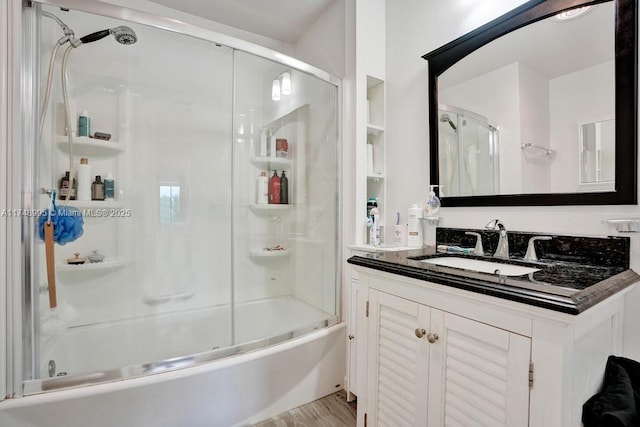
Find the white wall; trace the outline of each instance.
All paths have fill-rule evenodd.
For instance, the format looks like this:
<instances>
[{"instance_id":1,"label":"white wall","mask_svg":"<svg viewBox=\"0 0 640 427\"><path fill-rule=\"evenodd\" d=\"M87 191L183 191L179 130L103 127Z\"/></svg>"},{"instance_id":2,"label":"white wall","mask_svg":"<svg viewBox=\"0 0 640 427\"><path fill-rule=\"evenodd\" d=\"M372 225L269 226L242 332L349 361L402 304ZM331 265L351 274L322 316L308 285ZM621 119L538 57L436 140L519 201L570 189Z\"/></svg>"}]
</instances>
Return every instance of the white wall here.
<instances>
[{"instance_id":1,"label":"white wall","mask_svg":"<svg viewBox=\"0 0 640 427\"><path fill-rule=\"evenodd\" d=\"M345 9L347 0L335 0L327 9L300 37L295 43L293 56L337 76L341 77L345 77L345 51L346 47L345 40L346 33L345 20Z\"/></svg>"},{"instance_id":2,"label":"white wall","mask_svg":"<svg viewBox=\"0 0 640 427\"><path fill-rule=\"evenodd\" d=\"M454 0L446 2L428 2L413 0L401 2L388 2L387 7L387 80L388 88L387 111L387 138L395 149L388 150L387 161L388 189L388 211L405 211L410 204L425 198L429 167L428 144L427 63L421 56L521 4L521 0L501 1L497 0L474 3L464 0ZM491 218L500 218L512 230L532 231L605 236L616 233L601 222L606 218L640 217L640 207L635 206L594 206L441 208L441 226L482 228ZM625 342L625 354L640 359L640 341L628 329ZM640 236L631 234L631 267L640 272ZM629 304L629 311L640 312L640 299Z\"/></svg>"},{"instance_id":3,"label":"white wall","mask_svg":"<svg viewBox=\"0 0 640 427\"><path fill-rule=\"evenodd\" d=\"M551 179L553 192L575 192L578 188L578 177L577 172L579 168L579 148L577 142L579 137L578 128L573 123L586 123L612 119L615 111L615 65L612 60L577 72L568 74L551 80L549 84L550 100L550 117L552 146L557 152L551 167Z\"/></svg>"}]
</instances>

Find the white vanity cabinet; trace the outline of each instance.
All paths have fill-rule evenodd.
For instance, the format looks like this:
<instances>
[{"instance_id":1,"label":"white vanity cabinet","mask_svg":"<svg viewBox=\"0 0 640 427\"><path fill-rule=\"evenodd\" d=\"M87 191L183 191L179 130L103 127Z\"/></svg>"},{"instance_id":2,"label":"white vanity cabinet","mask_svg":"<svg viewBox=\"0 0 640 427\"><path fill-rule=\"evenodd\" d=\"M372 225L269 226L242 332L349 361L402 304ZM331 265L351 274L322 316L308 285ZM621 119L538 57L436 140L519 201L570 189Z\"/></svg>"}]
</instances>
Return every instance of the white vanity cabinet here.
<instances>
[{"instance_id":1,"label":"white vanity cabinet","mask_svg":"<svg viewBox=\"0 0 640 427\"><path fill-rule=\"evenodd\" d=\"M367 398L363 408L358 400L359 419L366 419L366 426L488 426L577 427L581 425L582 404L599 389L607 357L620 352L625 289L578 315L571 315L455 288L356 266L361 286L368 288Z\"/></svg>"}]
</instances>

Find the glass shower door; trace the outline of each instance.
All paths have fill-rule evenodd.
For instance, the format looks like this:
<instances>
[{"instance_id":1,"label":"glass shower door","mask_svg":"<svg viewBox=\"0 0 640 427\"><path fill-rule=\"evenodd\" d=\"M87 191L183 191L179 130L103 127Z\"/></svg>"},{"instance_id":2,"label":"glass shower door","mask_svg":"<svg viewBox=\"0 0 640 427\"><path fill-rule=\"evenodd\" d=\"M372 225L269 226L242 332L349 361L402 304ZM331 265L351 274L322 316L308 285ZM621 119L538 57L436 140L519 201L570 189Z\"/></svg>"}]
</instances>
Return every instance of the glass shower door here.
<instances>
[{"instance_id":1,"label":"glass shower door","mask_svg":"<svg viewBox=\"0 0 640 427\"><path fill-rule=\"evenodd\" d=\"M60 192L61 178L72 168L77 187L72 201L57 200L58 205L72 205L83 213L84 235L72 242L55 246L58 309L51 311L46 291L47 279L44 245L38 243L36 265L38 276L33 287L44 289L40 294L33 352L36 360L28 379L57 377L148 364L232 345L231 286L231 222L233 51L229 48L164 30L81 12L41 6L73 29L78 37L103 29L127 26L136 34L137 43L123 46L111 36L70 49L67 62L68 106L71 117L71 130L66 125L61 84L62 53L57 57L52 78L53 88L42 135L38 145L38 186ZM58 23L49 16L40 15L41 88L46 85L50 52L62 35ZM109 176L115 181L114 200L102 200L102 196L81 197L83 158L87 161L90 185ZM78 115L85 113L90 117L90 129L77 129ZM44 194L36 200L38 207L46 209L50 201Z\"/></svg>"},{"instance_id":2,"label":"glass shower door","mask_svg":"<svg viewBox=\"0 0 640 427\"><path fill-rule=\"evenodd\" d=\"M234 308L235 342L239 344L295 334L334 322L336 317L337 200L337 86L291 68L247 53L236 52L236 83L234 117Z\"/></svg>"}]
</instances>

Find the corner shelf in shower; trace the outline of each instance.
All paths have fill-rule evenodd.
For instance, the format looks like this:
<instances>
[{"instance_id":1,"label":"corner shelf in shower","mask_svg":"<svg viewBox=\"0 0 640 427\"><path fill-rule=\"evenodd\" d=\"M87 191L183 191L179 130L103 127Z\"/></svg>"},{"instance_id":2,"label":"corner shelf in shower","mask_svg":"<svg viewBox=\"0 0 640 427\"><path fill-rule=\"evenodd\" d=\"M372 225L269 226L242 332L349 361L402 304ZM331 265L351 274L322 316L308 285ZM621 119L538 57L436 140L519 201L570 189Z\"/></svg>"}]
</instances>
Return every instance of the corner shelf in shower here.
<instances>
[{"instance_id":1,"label":"corner shelf in shower","mask_svg":"<svg viewBox=\"0 0 640 427\"><path fill-rule=\"evenodd\" d=\"M120 154L124 151L124 146L120 143L112 140L106 141L85 137L75 137L73 140L73 152L74 156L91 157L114 157ZM60 149L66 153L69 153L69 146L67 136L57 136L57 144Z\"/></svg>"},{"instance_id":2,"label":"corner shelf in shower","mask_svg":"<svg viewBox=\"0 0 640 427\"><path fill-rule=\"evenodd\" d=\"M96 263L91 263L87 262L83 264L75 265L63 263L56 265L56 270L60 272L72 272L103 271L122 267L127 263L126 259L117 257L115 258L106 258L104 261Z\"/></svg>"},{"instance_id":3,"label":"corner shelf in shower","mask_svg":"<svg viewBox=\"0 0 640 427\"><path fill-rule=\"evenodd\" d=\"M267 169L271 170L272 167L276 169L283 169L287 170L291 168L292 163L291 159L274 157L265 157L255 156L250 158L250 162L260 168Z\"/></svg>"},{"instance_id":4,"label":"corner shelf in shower","mask_svg":"<svg viewBox=\"0 0 640 427\"><path fill-rule=\"evenodd\" d=\"M259 212L271 213L276 212L285 212L291 209L292 205L290 204L251 204L250 207L252 211Z\"/></svg>"},{"instance_id":5,"label":"corner shelf in shower","mask_svg":"<svg viewBox=\"0 0 640 427\"><path fill-rule=\"evenodd\" d=\"M71 200L66 203L62 199L57 202L58 205L66 205L80 209L99 209L122 208L124 205L124 203L119 201L97 201L99 200L85 201Z\"/></svg>"},{"instance_id":6,"label":"corner shelf in shower","mask_svg":"<svg viewBox=\"0 0 640 427\"><path fill-rule=\"evenodd\" d=\"M267 251L263 249L252 249L254 250L250 250L250 256L259 258L266 257L285 257L289 255L291 250L287 249L281 250Z\"/></svg>"}]
</instances>

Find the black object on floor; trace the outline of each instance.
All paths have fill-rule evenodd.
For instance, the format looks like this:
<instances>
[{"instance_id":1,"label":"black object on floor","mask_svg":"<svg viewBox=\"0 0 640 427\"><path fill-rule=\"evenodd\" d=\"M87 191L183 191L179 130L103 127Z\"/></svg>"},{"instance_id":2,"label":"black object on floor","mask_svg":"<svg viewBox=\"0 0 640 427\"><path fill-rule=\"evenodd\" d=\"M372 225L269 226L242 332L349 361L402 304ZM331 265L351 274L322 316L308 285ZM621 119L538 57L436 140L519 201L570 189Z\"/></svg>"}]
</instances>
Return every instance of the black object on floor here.
<instances>
[{"instance_id":1,"label":"black object on floor","mask_svg":"<svg viewBox=\"0 0 640 427\"><path fill-rule=\"evenodd\" d=\"M603 385L600 392L591 397L583 406L582 419L585 427L636 427L640 425L640 420L638 414L640 407L640 363L623 357L609 356L605 370Z\"/></svg>"}]
</instances>

